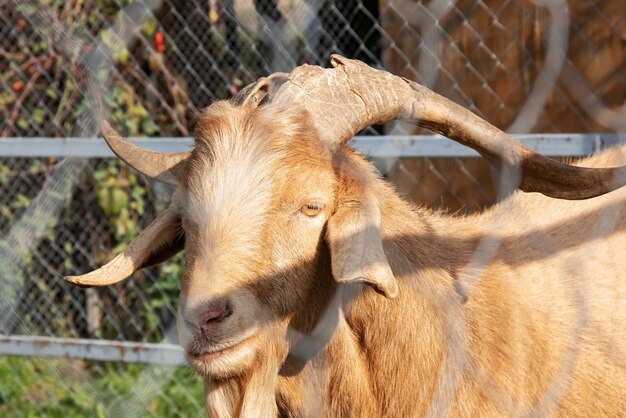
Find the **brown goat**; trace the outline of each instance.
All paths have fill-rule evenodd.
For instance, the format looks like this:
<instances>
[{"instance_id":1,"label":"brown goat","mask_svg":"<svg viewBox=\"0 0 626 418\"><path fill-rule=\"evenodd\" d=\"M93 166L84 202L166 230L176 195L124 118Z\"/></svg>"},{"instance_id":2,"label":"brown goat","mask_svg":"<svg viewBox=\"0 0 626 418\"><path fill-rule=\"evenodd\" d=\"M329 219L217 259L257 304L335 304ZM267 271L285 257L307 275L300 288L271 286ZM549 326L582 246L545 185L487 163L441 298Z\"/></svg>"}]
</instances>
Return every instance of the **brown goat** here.
<instances>
[{"instance_id":1,"label":"brown goat","mask_svg":"<svg viewBox=\"0 0 626 418\"><path fill-rule=\"evenodd\" d=\"M625 167L586 169L560 164L532 153L483 120L418 85L335 55L332 69L305 66L261 80L230 102L215 102L200 118L193 152L167 155L142 150L124 140L103 122L103 135L117 155L143 173L178 185L172 205L117 257L97 271L66 280L83 285L107 285L124 279L136 270L161 261L184 248L186 268L182 279L178 331L190 365L204 377L207 414L217 417L346 416L616 416L626 411L626 288L624 284L626 236L626 187L607 194L626 183ZM399 117L410 119L475 148L506 173L502 188L518 187L551 195L517 193L481 214L459 218L414 207L402 200L345 141L365 126ZM581 162L596 167L626 165L626 148L622 147Z\"/></svg>"}]
</instances>

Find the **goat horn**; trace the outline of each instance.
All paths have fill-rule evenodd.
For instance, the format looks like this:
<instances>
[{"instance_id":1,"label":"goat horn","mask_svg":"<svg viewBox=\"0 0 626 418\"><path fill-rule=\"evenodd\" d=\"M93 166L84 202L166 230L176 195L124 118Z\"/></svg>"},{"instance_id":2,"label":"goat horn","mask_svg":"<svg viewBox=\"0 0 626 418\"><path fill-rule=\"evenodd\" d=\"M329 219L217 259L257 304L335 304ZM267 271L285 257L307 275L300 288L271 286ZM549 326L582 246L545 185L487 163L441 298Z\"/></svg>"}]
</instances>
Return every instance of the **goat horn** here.
<instances>
[{"instance_id":1,"label":"goat horn","mask_svg":"<svg viewBox=\"0 0 626 418\"><path fill-rule=\"evenodd\" d=\"M309 111L321 139L327 143L331 149L337 149L362 129L373 124L380 124L396 119L408 120L474 149L499 168L520 175L518 188L528 192L539 192L552 197L567 199L586 199L606 193L626 184L626 166L614 168L585 168L566 165L542 156L528 149L505 133L468 110L416 83L380 70L376 70L359 61L347 59L338 55L331 55L332 69L325 69L315 66L303 65L293 70L273 99L272 103L297 102Z\"/></svg>"},{"instance_id":2,"label":"goat horn","mask_svg":"<svg viewBox=\"0 0 626 418\"><path fill-rule=\"evenodd\" d=\"M172 153L161 153L140 148L118 134L106 121L102 121L101 126L101 130L105 140L113 152L121 159L137 171L147 176L166 183L176 185L178 180L183 163L189 156L190 152Z\"/></svg>"},{"instance_id":3,"label":"goat horn","mask_svg":"<svg viewBox=\"0 0 626 418\"><path fill-rule=\"evenodd\" d=\"M288 80L289 74L278 72L265 77L260 78L255 82L245 87L232 98L232 102L239 106L251 105L252 106L259 106L265 103L265 101L271 101L271 97L278 89L282 84Z\"/></svg>"},{"instance_id":4,"label":"goat horn","mask_svg":"<svg viewBox=\"0 0 626 418\"><path fill-rule=\"evenodd\" d=\"M184 243L184 237L180 224L180 215L171 207L162 213L127 246L124 250L108 263L95 271L79 276L65 276L65 280L71 283L85 287L98 286L105 286L117 283L127 278L141 268L160 263L183 249Z\"/></svg>"}]
</instances>

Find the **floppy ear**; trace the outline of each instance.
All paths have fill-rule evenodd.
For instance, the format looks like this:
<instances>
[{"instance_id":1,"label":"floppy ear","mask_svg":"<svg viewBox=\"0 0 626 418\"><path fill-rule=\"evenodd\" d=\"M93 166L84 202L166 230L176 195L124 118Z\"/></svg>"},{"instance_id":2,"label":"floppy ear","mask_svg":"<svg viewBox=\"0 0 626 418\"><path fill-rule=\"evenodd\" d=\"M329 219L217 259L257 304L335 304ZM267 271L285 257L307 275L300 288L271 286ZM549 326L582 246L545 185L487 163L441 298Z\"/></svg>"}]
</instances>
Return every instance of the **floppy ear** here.
<instances>
[{"instance_id":1,"label":"floppy ear","mask_svg":"<svg viewBox=\"0 0 626 418\"><path fill-rule=\"evenodd\" d=\"M380 207L376 195L368 189L371 181L368 177L375 176L367 166L367 172L355 173L354 170L361 170L366 168L353 161L345 161L342 165L342 170L348 170L348 176L353 178L342 178L343 184L340 188L344 195L339 197L339 203L335 212L330 218L327 225L326 239L331 253L331 266L334 279L339 283L346 283L363 282L369 284L388 298L395 298L399 293L399 287L392 272L383 248L382 240ZM357 174L356 178L349 174Z\"/></svg>"}]
</instances>

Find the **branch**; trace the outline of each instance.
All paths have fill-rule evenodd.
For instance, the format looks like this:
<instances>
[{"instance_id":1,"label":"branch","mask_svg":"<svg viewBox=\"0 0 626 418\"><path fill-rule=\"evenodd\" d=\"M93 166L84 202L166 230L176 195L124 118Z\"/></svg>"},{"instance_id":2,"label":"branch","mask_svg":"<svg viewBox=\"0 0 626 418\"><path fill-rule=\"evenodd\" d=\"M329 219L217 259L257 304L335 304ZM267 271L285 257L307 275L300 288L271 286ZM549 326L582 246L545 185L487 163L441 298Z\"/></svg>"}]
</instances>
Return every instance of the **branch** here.
<instances>
[{"instance_id":1,"label":"branch","mask_svg":"<svg viewBox=\"0 0 626 418\"><path fill-rule=\"evenodd\" d=\"M1 80L3 85L11 78L21 71L24 72L30 67L39 63L44 66L48 65L50 61L56 57L52 54L48 54L44 55L36 56L30 58L19 66L9 71L3 75Z\"/></svg>"},{"instance_id":2,"label":"branch","mask_svg":"<svg viewBox=\"0 0 626 418\"><path fill-rule=\"evenodd\" d=\"M160 101L162 106L173 116L174 122L179 130L184 135L188 135L188 131L186 127L181 123L175 111L167 102L163 95L158 91L154 85L146 81L136 69L132 67L128 67L127 70L131 76L137 80L142 86L156 97Z\"/></svg>"},{"instance_id":3,"label":"branch","mask_svg":"<svg viewBox=\"0 0 626 418\"><path fill-rule=\"evenodd\" d=\"M163 73L163 77L169 92L174 101L175 107L182 107L186 110L190 111L194 117L197 117L197 112L191 107L187 104L181 103L179 96L177 92L176 83L174 77L168 67L165 64L158 66L158 70ZM157 53L152 46L143 36L137 35L137 38L143 45L148 51L149 54L155 54ZM185 135L188 135L188 132L186 128L180 131ZM178 121L178 116L175 111L174 116Z\"/></svg>"},{"instance_id":4,"label":"branch","mask_svg":"<svg viewBox=\"0 0 626 418\"><path fill-rule=\"evenodd\" d=\"M16 119L19 114L20 109L23 102L28 96L31 92L37 79L43 74L38 70L31 78L26 85L23 91L20 96L16 100L12 111L6 123L5 127L1 133L0 132L0 137L5 137L9 135L10 129L14 124Z\"/></svg>"},{"instance_id":5,"label":"branch","mask_svg":"<svg viewBox=\"0 0 626 418\"><path fill-rule=\"evenodd\" d=\"M79 83L72 92L68 95L68 91L67 87L64 91L60 101L58 110L53 119L53 122L56 126L57 133L61 133L62 123L63 119L65 118L69 110L70 110L77 97L82 92L81 87L83 86Z\"/></svg>"}]
</instances>

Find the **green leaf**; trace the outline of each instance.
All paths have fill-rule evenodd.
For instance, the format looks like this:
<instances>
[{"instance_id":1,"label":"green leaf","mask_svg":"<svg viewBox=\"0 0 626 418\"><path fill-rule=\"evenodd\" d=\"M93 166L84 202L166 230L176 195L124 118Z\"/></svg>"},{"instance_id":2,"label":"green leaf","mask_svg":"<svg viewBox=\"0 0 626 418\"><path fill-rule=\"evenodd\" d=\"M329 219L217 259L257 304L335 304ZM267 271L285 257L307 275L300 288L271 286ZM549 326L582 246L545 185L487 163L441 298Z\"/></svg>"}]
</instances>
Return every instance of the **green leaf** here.
<instances>
[{"instance_id":1,"label":"green leaf","mask_svg":"<svg viewBox=\"0 0 626 418\"><path fill-rule=\"evenodd\" d=\"M132 105L128 110L128 114L130 117L139 118L143 118L149 115L147 111L143 106L139 105Z\"/></svg>"},{"instance_id":2,"label":"green leaf","mask_svg":"<svg viewBox=\"0 0 626 418\"><path fill-rule=\"evenodd\" d=\"M150 37L154 35L157 30L158 26L156 21L155 20L151 18L146 18L141 24L141 31L146 37Z\"/></svg>"},{"instance_id":3,"label":"green leaf","mask_svg":"<svg viewBox=\"0 0 626 418\"><path fill-rule=\"evenodd\" d=\"M127 63L129 58L129 54L127 50L125 48L121 49L120 49L115 52L113 57L115 61L121 64L125 64Z\"/></svg>"},{"instance_id":4,"label":"green leaf","mask_svg":"<svg viewBox=\"0 0 626 418\"><path fill-rule=\"evenodd\" d=\"M108 174L105 170L101 169L99 169L94 172L93 176L96 181L100 183L104 181Z\"/></svg>"},{"instance_id":5,"label":"green leaf","mask_svg":"<svg viewBox=\"0 0 626 418\"><path fill-rule=\"evenodd\" d=\"M4 204L2 205L0 205L0 215L5 217L10 218L12 217L12 212L9 206L8 206Z\"/></svg>"},{"instance_id":6,"label":"green leaf","mask_svg":"<svg viewBox=\"0 0 626 418\"><path fill-rule=\"evenodd\" d=\"M165 300L161 299L152 299L151 304L153 308L159 309L165 307L167 304Z\"/></svg>"},{"instance_id":7,"label":"green leaf","mask_svg":"<svg viewBox=\"0 0 626 418\"><path fill-rule=\"evenodd\" d=\"M101 207L107 216L111 217L115 217L119 216L123 208L127 207L128 199L127 194L123 190L118 187L112 187L110 188L102 188L97 193L97 197Z\"/></svg>"},{"instance_id":8,"label":"green leaf","mask_svg":"<svg viewBox=\"0 0 626 418\"><path fill-rule=\"evenodd\" d=\"M72 243L68 241L66 241L63 246L65 253L70 255L73 254L74 250Z\"/></svg>"},{"instance_id":9,"label":"green leaf","mask_svg":"<svg viewBox=\"0 0 626 418\"><path fill-rule=\"evenodd\" d=\"M4 185L8 180L10 171L10 169L7 165L3 164L0 164L0 185Z\"/></svg>"},{"instance_id":10,"label":"green leaf","mask_svg":"<svg viewBox=\"0 0 626 418\"><path fill-rule=\"evenodd\" d=\"M125 122L126 127L128 128L129 134L131 136L133 136L137 134L138 130L138 126L137 122L131 119L127 119Z\"/></svg>"},{"instance_id":11,"label":"green leaf","mask_svg":"<svg viewBox=\"0 0 626 418\"><path fill-rule=\"evenodd\" d=\"M20 3L15 6L15 11L27 15L32 15L36 13L37 12L37 8L34 4L26 3Z\"/></svg>"},{"instance_id":12,"label":"green leaf","mask_svg":"<svg viewBox=\"0 0 626 418\"><path fill-rule=\"evenodd\" d=\"M14 209L19 209L24 208L29 206L31 202L30 201L26 196L20 193L21 194L17 194L16 199L11 205Z\"/></svg>"},{"instance_id":13,"label":"green leaf","mask_svg":"<svg viewBox=\"0 0 626 418\"><path fill-rule=\"evenodd\" d=\"M116 255L120 253L126 248L127 244L126 242L120 242L120 243L113 247L112 249L112 253Z\"/></svg>"},{"instance_id":14,"label":"green leaf","mask_svg":"<svg viewBox=\"0 0 626 418\"><path fill-rule=\"evenodd\" d=\"M44 109L40 108L36 108L32 111L31 116L31 120L37 125L41 125L44 121L45 116L45 112Z\"/></svg>"},{"instance_id":15,"label":"green leaf","mask_svg":"<svg viewBox=\"0 0 626 418\"><path fill-rule=\"evenodd\" d=\"M156 125L152 119L147 119L142 122L142 125L141 129L144 134L148 136L152 136L153 135L159 131L159 127Z\"/></svg>"},{"instance_id":16,"label":"green leaf","mask_svg":"<svg viewBox=\"0 0 626 418\"><path fill-rule=\"evenodd\" d=\"M122 105L125 103L125 97L124 92L122 89L118 88L114 88L112 95L116 103Z\"/></svg>"},{"instance_id":17,"label":"green leaf","mask_svg":"<svg viewBox=\"0 0 626 418\"><path fill-rule=\"evenodd\" d=\"M102 210L107 217L111 217L112 213L109 195L108 190L104 188L100 188L96 193L96 197L99 205Z\"/></svg>"},{"instance_id":18,"label":"green leaf","mask_svg":"<svg viewBox=\"0 0 626 418\"><path fill-rule=\"evenodd\" d=\"M25 118L21 117L19 117L16 122L16 124L20 129L25 130L29 127L29 123L28 122Z\"/></svg>"},{"instance_id":19,"label":"green leaf","mask_svg":"<svg viewBox=\"0 0 626 418\"><path fill-rule=\"evenodd\" d=\"M100 403L98 403L96 407L96 418L106 418L106 412L104 406Z\"/></svg>"},{"instance_id":20,"label":"green leaf","mask_svg":"<svg viewBox=\"0 0 626 418\"><path fill-rule=\"evenodd\" d=\"M56 91L54 88L50 87L47 87L45 91L46 96L47 96L53 99L57 99L58 96Z\"/></svg>"},{"instance_id":21,"label":"green leaf","mask_svg":"<svg viewBox=\"0 0 626 418\"><path fill-rule=\"evenodd\" d=\"M100 37L102 41L107 47L111 47L114 43L113 38L113 33L110 29L106 29L100 32Z\"/></svg>"},{"instance_id":22,"label":"green leaf","mask_svg":"<svg viewBox=\"0 0 626 418\"><path fill-rule=\"evenodd\" d=\"M32 174L33 174L41 170L43 166L43 165L42 161L38 159L33 159L28 169L28 172Z\"/></svg>"},{"instance_id":23,"label":"green leaf","mask_svg":"<svg viewBox=\"0 0 626 418\"><path fill-rule=\"evenodd\" d=\"M0 94L0 109L5 109L8 103L12 103L14 99L12 94L8 92L4 92Z\"/></svg>"}]
</instances>

